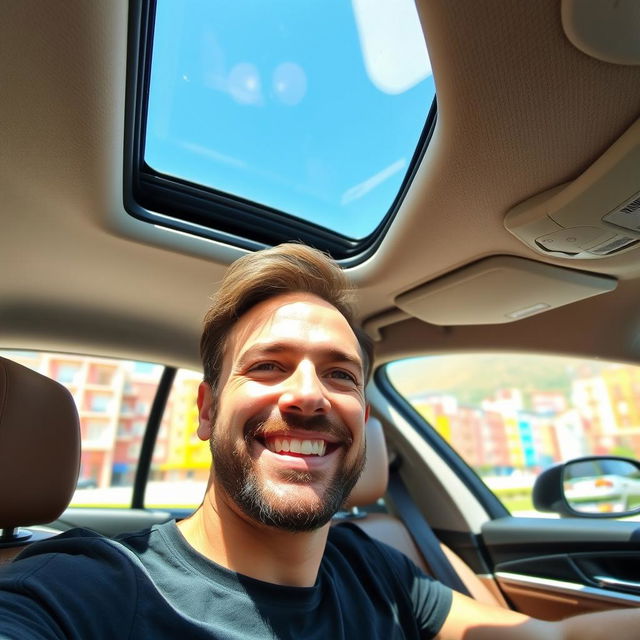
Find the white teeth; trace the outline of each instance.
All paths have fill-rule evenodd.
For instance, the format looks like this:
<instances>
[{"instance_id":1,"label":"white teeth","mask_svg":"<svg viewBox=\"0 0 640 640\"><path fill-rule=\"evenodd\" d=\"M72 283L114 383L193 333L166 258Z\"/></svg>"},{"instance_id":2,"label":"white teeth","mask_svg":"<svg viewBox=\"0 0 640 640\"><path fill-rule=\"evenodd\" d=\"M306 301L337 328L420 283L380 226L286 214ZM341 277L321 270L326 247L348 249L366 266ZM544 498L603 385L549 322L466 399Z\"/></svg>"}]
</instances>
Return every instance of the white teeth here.
<instances>
[{"instance_id":1,"label":"white teeth","mask_svg":"<svg viewBox=\"0 0 640 640\"><path fill-rule=\"evenodd\" d=\"M303 440L296 438L270 438L266 440L266 445L269 450L275 453L285 453L290 452L305 455L311 455L324 456L326 451L326 441L316 439L312 440Z\"/></svg>"}]
</instances>

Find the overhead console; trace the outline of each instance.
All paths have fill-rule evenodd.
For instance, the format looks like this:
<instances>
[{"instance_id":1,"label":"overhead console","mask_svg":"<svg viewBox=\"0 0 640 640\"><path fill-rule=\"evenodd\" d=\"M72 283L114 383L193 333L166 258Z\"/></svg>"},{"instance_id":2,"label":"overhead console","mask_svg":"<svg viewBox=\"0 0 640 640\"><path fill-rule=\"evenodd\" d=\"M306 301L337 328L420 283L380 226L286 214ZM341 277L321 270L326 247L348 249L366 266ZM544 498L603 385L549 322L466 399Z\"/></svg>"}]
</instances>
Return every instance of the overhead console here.
<instances>
[{"instance_id":1,"label":"overhead console","mask_svg":"<svg viewBox=\"0 0 640 640\"><path fill-rule=\"evenodd\" d=\"M640 119L628 131L576 180L536 196L518 205L506 214L504 225L510 232L528 246L543 255L569 259L595 259L607 257L631 250L640 244Z\"/></svg>"}]
</instances>

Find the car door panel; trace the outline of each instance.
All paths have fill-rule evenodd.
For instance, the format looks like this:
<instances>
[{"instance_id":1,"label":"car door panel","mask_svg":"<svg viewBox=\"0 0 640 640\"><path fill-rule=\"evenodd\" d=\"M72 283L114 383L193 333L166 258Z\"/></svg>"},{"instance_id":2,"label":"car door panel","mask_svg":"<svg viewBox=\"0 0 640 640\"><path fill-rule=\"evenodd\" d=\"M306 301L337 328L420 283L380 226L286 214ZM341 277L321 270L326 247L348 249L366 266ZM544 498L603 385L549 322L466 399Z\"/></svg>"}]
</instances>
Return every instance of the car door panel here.
<instances>
[{"instance_id":1,"label":"car door panel","mask_svg":"<svg viewBox=\"0 0 640 640\"><path fill-rule=\"evenodd\" d=\"M533 617L548 620L556 620L583 613L588 613L610 609L640 606L640 597L623 594L612 595L607 589L592 589L578 583L542 579L518 574L513 574L501 571L496 574L496 579L503 593L514 609Z\"/></svg>"},{"instance_id":2,"label":"car door panel","mask_svg":"<svg viewBox=\"0 0 640 640\"><path fill-rule=\"evenodd\" d=\"M524 518L510 517L489 521L482 527L482 536L499 585L515 609L536 617L556 619L572 615L613 608L640 606L640 527L640 523L608 520Z\"/></svg>"}]
</instances>

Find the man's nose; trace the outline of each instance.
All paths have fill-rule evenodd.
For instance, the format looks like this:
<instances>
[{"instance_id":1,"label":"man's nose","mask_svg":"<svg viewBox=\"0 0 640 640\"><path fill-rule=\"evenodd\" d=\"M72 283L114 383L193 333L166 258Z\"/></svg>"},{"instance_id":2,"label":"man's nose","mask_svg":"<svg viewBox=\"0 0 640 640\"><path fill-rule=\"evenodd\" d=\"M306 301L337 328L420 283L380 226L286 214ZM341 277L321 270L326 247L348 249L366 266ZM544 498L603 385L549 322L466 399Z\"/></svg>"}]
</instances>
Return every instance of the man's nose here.
<instances>
[{"instance_id":1,"label":"man's nose","mask_svg":"<svg viewBox=\"0 0 640 640\"><path fill-rule=\"evenodd\" d=\"M314 364L308 361L302 361L285 383L283 391L279 399L280 412L294 412L306 415L324 414L329 411L331 405L326 395L326 390L317 374Z\"/></svg>"}]
</instances>

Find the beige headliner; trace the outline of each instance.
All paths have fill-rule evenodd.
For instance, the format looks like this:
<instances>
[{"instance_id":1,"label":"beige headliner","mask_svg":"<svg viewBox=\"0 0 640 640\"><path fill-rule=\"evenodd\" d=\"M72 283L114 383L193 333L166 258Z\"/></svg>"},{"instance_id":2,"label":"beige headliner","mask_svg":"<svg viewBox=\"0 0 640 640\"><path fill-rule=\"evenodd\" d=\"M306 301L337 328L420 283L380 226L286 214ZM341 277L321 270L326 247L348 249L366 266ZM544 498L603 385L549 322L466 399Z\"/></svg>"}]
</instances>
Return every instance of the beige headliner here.
<instances>
[{"instance_id":1,"label":"beige headliner","mask_svg":"<svg viewBox=\"0 0 640 640\"><path fill-rule=\"evenodd\" d=\"M0 182L2 229L0 236L0 346L53 348L146 358L179 365L197 366L197 343L202 315L226 265L239 251L170 234L128 218L122 209L122 169L127 17L127 2L9 0L0 7L0 64L3 68ZM590 58L573 47L562 32L558 0L484 2L427 0L419 3L437 88L439 116L436 132L412 188L376 257L350 271L361 292L359 306L363 320L394 308L395 295L484 256L506 254L542 259L509 234L503 226L504 213L522 200L577 177L640 116L640 67L612 65ZM563 264L619 277L623 281L613 292L508 325L441 329L413 319L383 329L380 360L417 351L496 348L591 354L640 361L640 342L637 338L640 248L615 258Z\"/></svg>"}]
</instances>

